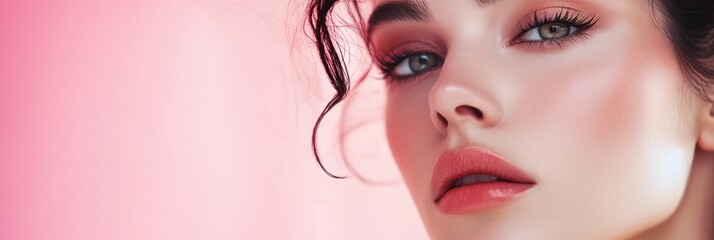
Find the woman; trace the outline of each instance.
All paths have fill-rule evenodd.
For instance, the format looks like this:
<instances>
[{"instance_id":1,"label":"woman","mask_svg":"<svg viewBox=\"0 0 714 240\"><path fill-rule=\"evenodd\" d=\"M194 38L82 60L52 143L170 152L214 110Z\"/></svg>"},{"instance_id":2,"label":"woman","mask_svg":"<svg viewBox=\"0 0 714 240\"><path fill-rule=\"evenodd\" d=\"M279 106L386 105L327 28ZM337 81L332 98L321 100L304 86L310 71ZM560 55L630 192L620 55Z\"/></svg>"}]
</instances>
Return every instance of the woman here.
<instances>
[{"instance_id":1,"label":"woman","mask_svg":"<svg viewBox=\"0 0 714 240\"><path fill-rule=\"evenodd\" d=\"M431 237L437 239L712 239L714 166L714 8L711 1L620 0L373 0L371 15L363 15L357 2L347 3L375 63L382 71L388 92L386 113L387 135L393 155ZM342 50L333 30L331 10L337 2L317 0L310 2L308 16L324 67L337 93L320 118L347 95L350 82L342 60Z\"/></svg>"}]
</instances>

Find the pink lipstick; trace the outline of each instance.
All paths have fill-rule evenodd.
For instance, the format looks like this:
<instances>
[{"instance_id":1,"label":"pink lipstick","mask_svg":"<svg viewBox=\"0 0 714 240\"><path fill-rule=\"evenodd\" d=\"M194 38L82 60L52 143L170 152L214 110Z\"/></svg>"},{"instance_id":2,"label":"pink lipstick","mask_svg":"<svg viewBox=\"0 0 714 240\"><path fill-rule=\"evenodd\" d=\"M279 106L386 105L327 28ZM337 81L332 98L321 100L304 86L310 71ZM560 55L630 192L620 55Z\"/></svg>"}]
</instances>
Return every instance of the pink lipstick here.
<instances>
[{"instance_id":1,"label":"pink lipstick","mask_svg":"<svg viewBox=\"0 0 714 240\"><path fill-rule=\"evenodd\" d=\"M433 171L431 184L432 196L438 209L447 214L459 214L484 210L505 204L510 200L516 198L535 185L534 181L524 173L501 158L483 149L475 147L469 147L460 150L444 152L438 159Z\"/></svg>"}]
</instances>

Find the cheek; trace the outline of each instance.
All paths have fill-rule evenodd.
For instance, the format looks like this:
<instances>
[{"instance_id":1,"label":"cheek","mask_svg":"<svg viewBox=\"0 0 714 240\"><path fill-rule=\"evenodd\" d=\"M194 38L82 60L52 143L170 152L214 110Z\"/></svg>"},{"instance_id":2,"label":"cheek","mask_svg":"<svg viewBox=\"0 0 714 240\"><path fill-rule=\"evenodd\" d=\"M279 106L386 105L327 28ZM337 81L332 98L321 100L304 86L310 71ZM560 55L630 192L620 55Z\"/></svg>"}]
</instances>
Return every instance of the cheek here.
<instances>
[{"instance_id":1,"label":"cheek","mask_svg":"<svg viewBox=\"0 0 714 240\"><path fill-rule=\"evenodd\" d=\"M425 79L412 83L408 86L402 86L390 90L388 95L386 119L386 128L388 140L395 160L409 189L417 204L430 202L429 197L430 175L434 162L440 152L438 148L442 137L434 127L429 117L430 109L428 103L428 95L434 80Z\"/></svg>"},{"instance_id":2,"label":"cheek","mask_svg":"<svg viewBox=\"0 0 714 240\"><path fill-rule=\"evenodd\" d=\"M682 196L686 183L696 141L694 112L688 106L694 102L679 71L676 60L666 41L640 41L629 45L625 41L617 45L602 43L604 47L579 50L578 58L554 60L551 64L567 69L559 74L534 69L528 73L535 81L524 84L521 97L510 105L514 120L509 123L514 130L510 133L517 137L519 132L530 132L519 144L525 147L516 153L518 159L525 159L540 178L544 191L551 191L541 199L560 209L555 215L579 214L586 221L605 229L617 229L621 232L653 225L673 212Z\"/></svg>"}]
</instances>

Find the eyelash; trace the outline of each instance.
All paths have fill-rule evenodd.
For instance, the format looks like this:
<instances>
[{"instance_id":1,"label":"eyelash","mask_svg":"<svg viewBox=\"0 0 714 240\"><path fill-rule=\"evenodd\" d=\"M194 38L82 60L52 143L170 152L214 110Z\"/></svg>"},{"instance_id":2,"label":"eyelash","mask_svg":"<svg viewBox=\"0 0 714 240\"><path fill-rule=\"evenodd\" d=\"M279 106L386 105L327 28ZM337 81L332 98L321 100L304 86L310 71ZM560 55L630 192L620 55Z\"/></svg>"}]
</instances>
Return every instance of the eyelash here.
<instances>
[{"instance_id":1,"label":"eyelash","mask_svg":"<svg viewBox=\"0 0 714 240\"><path fill-rule=\"evenodd\" d=\"M546 49L554 46L545 44L554 44L561 48L566 41L574 41L578 38L588 38L587 30L593 26L599 19L594 16L596 15L584 16L580 12L575 12L566 8L561 8L558 12L549 16L546 14L539 14L539 12L534 12L527 22L519 26L518 34L516 36L508 45L526 44L531 47L535 44L540 45L541 48ZM547 24L551 24L554 23L560 23L568 26L577 28L576 31L565 37L540 41L519 41L520 38L526 33L532 29Z\"/></svg>"},{"instance_id":2,"label":"eyelash","mask_svg":"<svg viewBox=\"0 0 714 240\"><path fill-rule=\"evenodd\" d=\"M412 76L404 77L396 77L392 75L395 69L400 63L413 55L426 53L429 54L434 54L427 51L420 50L414 49L403 49L398 52L392 52L386 53L384 57L376 59L377 64L381 71L383 76L382 78L389 80L388 83L398 83L407 82L404 80L410 80L422 74L416 74Z\"/></svg>"},{"instance_id":3,"label":"eyelash","mask_svg":"<svg viewBox=\"0 0 714 240\"><path fill-rule=\"evenodd\" d=\"M574 42L578 38L583 39L589 37L587 30L593 26L599 20L595 15L585 16L579 13L565 8L563 8L556 13L549 16L546 14L540 14L540 11L534 12L527 22L519 26L518 33L508 44L509 46L520 45L524 45L528 48L534 47L542 49L546 49L554 47L561 47L568 42ZM443 63L443 57L429 51L408 48L397 51L385 53L384 57L375 59L382 73L383 77L389 85L394 85L406 83L438 67L435 67L424 72L405 77L394 77L393 73L397 65L408 58L416 54L432 54L440 58L440 62ZM568 26L577 28L577 30L565 37L552 39L546 39L542 41L525 41L519 40L524 34L533 29L543 25L553 23L560 23Z\"/></svg>"}]
</instances>

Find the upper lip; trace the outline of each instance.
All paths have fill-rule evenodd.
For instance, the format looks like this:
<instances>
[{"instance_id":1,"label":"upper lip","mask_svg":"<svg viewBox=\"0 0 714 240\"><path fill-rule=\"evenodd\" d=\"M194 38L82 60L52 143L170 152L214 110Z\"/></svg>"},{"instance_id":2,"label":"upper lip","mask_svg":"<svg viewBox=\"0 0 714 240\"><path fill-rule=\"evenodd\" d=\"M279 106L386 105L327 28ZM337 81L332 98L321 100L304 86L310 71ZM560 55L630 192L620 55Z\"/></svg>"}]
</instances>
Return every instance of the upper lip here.
<instances>
[{"instance_id":1,"label":"upper lip","mask_svg":"<svg viewBox=\"0 0 714 240\"><path fill-rule=\"evenodd\" d=\"M438 202L451 188L456 180L474 174L484 174L496 176L499 181L503 181L526 184L536 184L530 177L498 156L484 149L477 147L468 147L458 150L446 151L439 157L433 170L431 185L432 195L435 202Z\"/></svg>"}]
</instances>

